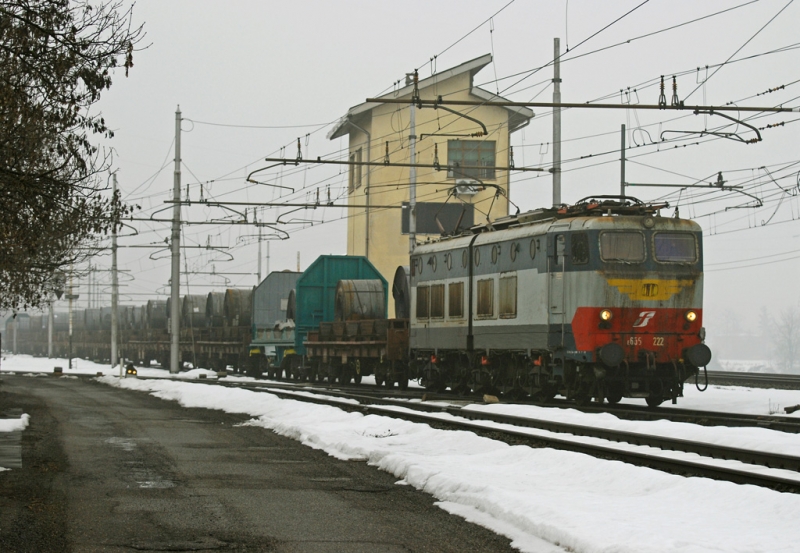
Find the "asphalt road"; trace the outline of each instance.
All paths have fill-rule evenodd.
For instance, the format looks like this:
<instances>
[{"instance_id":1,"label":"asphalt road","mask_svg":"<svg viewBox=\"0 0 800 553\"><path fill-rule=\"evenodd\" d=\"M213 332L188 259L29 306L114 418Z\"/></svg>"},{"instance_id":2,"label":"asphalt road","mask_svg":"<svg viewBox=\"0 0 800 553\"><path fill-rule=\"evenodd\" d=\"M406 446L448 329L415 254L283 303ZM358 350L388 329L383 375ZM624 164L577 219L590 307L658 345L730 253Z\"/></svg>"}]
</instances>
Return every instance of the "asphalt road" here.
<instances>
[{"instance_id":1,"label":"asphalt road","mask_svg":"<svg viewBox=\"0 0 800 553\"><path fill-rule=\"evenodd\" d=\"M22 434L22 468L0 473L0 549L3 553L176 551L377 552L513 552L508 540L437 508L432 497L407 486L397 486L393 477L361 462L344 462L258 427L236 426L248 417L201 409L190 409L137 392L121 390L83 379L3 375L0 385L0 413L17 408L31 415L31 424Z\"/></svg>"}]
</instances>

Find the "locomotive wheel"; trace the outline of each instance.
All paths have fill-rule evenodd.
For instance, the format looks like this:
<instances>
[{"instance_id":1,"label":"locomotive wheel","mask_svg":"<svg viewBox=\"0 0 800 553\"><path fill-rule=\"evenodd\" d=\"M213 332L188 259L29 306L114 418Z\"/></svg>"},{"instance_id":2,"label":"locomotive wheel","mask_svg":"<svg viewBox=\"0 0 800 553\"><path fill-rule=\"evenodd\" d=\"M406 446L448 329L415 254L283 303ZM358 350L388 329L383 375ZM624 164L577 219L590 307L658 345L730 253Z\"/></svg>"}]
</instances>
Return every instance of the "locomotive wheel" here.
<instances>
[{"instance_id":1,"label":"locomotive wheel","mask_svg":"<svg viewBox=\"0 0 800 553\"><path fill-rule=\"evenodd\" d=\"M622 399L624 390L620 383L611 383L607 386L606 397L608 403L613 405L619 403Z\"/></svg>"},{"instance_id":2,"label":"locomotive wheel","mask_svg":"<svg viewBox=\"0 0 800 553\"><path fill-rule=\"evenodd\" d=\"M356 373L353 378L353 382L357 385L361 383L362 379L362 375L360 373Z\"/></svg>"},{"instance_id":3,"label":"locomotive wheel","mask_svg":"<svg viewBox=\"0 0 800 553\"><path fill-rule=\"evenodd\" d=\"M398 381L398 386L401 391L407 391L409 382L407 377L403 376Z\"/></svg>"},{"instance_id":4,"label":"locomotive wheel","mask_svg":"<svg viewBox=\"0 0 800 553\"><path fill-rule=\"evenodd\" d=\"M382 375L376 373L375 376L375 380L376 386L380 387L381 386L384 384L384 380Z\"/></svg>"}]
</instances>

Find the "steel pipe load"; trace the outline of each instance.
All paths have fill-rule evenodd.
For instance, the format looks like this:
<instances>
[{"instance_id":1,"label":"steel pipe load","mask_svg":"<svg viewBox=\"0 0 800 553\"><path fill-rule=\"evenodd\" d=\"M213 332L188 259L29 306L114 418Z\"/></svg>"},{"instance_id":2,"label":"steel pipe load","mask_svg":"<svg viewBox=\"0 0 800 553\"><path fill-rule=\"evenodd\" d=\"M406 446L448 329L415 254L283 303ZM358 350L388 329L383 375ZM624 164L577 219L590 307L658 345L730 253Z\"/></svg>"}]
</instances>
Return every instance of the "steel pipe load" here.
<instances>
[{"instance_id":1,"label":"steel pipe load","mask_svg":"<svg viewBox=\"0 0 800 553\"><path fill-rule=\"evenodd\" d=\"M206 304L206 320L209 327L224 327L224 310L225 292L211 292L207 295Z\"/></svg>"},{"instance_id":2,"label":"steel pipe load","mask_svg":"<svg viewBox=\"0 0 800 553\"><path fill-rule=\"evenodd\" d=\"M201 328L207 326L206 313L206 306L208 295L185 295L182 300L182 318L181 325L185 328Z\"/></svg>"},{"instance_id":3,"label":"steel pipe load","mask_svg":"<svg viewBox=\"0 0 800 553\"><path fill-rule=\"evenodd\" d=\"M225 325L231 327L250 326L252 313L252 299L253 289L227 289L225 295L223 311L224 313Z\"/></svg>"},{"instance_id":4,"label":"steel pipe load","mask_svg":"<svg viewBox=\"0 0 800 553\"><path fill-rule=\"evenodd\" d=\"M398 319L405 319L410 318L410 266L399 266L396 271L394 276L392 288L392 294L395 304L395 317Z\"/></svg>"},{"instance_id":5,"label":"steel pipe load","mask_svg":"<svg viewBox=\"0 0 800 553\"><path fill-rule=\"evenodd\" d=\"M340 280L337 284L335 296L334 315L336 321L353 321L365 319L383 319L387 317L385 307L386 301L384 291L383 282L377 279L363 280Z\"/></svg>"},{"instance_id":6,"label":"steel pipe load","mask_svg":"<svg viewBox=\"0 0 800 553\"><path fill-rule=\"evenodd\" d=\"M167 308L168 302L165 300L148 300L146 308L146 327L150 329L160 329L162 330L167 328Z\"/></svg>"}]
</instances>

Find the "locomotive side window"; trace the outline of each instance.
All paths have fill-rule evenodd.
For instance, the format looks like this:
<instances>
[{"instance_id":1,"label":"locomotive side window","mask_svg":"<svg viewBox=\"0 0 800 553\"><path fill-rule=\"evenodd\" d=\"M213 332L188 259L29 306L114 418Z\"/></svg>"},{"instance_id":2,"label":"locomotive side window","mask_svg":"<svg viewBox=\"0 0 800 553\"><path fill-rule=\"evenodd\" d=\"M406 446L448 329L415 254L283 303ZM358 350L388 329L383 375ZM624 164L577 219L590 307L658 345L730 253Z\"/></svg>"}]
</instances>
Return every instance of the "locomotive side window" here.
<instances>
[{"instance_id":1,"label":"locomotive side window","mask_svg":"<svg viewBox=\"0 0 800 553\"><path fill-rule=\"evenodd\" d=\"M662 262L685 263L694 263L697 259L697 249L694 235L687 233L674 233L658 232L653 236L654 244L654 254L656 260Z\"/></svg>"},{"instance_id":2,"label":"locomotive side window","mask_svg":"<svg viewBox=\"0 0 800 553\"><path fill-rule=\"evenodd\" d=\"M573 264L584 264L589 262L589 243L588 234L585 232L577 232L572 234L571 239L571 255Z\"/></svg>"},{"instance_id":3,"label":"locomotive side window","mask_svg":"<svg viewBox=\"0 0 800 553\"><path fill-rule=\"evenodd\" d=\"M453 282L448 284L449 305L448 306L448 317L453 318L461 318L464 316L463 301L464 282Z\"/></svg>"},{"instance_id":4,"label":"locomotive side window","mask_svg":"<svg viewBox=\"0 0 800 553\"><path fill-rule=\"evenodd\" d=\"M643 233L635 231L606 231L600 233L600 243L601 257L604 261L635 262L643 262L645 259L645 242Z\"/></svg>"},{"instance_id":5,"label":"locomotive side window","mask_svg":"<svg viewBox=\"0 0 800 553\"><path fill-rule=\"evenodd\" d=\"M499 314L501 318L515 318L517 313L517 276L509 276L499 278Z\"/></svg>"},{"instance_id":6,"label":"locomotive side window","mask_svg":"<svg viewBox=\"0 0 800 553\"><path fill-rule=\"evenodd\" d=\"M534 259L536 255L536 252L538 248L538 241L535 239L531 239L530 244L530 255L531 259Z\"/></svg>"},{"instance_id":7,"label":"locomotive side window","mask_svg":"<svg viewBox=\"0 0 800 553\"><path fill-rule=\"evenodd\" d=\"M476 315L479 317L492 317L494 313L493 305L494 293L493 287L494 283L494 279L477 280L477 308Z\"/></svg>"},{"instance_id":8,"label":"locomotive side window","mask_svg":"<svg viewBox=\"0 0 800 553\"><path fill-rule=\"evenodd\" d=\"M438 284L429 286L430 302L430 318L444 318L444 284Z\"/></svg>"},{"instance_id":9,"label":"locomotive side window","mask_svg":"<svg viewBox=\"0 0 800 553\"><path fill-rule=\"evenodd\" d=\"M467 267L468 263L468 253L466 249L462 251L462 267L465 268Z\"/></svg>"},{"instance_id":10,"label":"locomotive side window","mask_svg":"<svg viewBox=\"0 0 800 553\"><path fill-rule=\"evenodd\" d=\"M429 286L417 286L416 303L416 315L417 319L425 319L429 318Z\"/></svg>"},{"instance_id":11,"label":"locomotive side window","mask_svg":"<svg viewBox=\"0 0 800 553\"><path fill-rule=\"evenodd\" d=\"M480 249L476 248L474 249L473 255L474 259L474 263L476 267L480 265Z\"/></svg>"}]
</instances>

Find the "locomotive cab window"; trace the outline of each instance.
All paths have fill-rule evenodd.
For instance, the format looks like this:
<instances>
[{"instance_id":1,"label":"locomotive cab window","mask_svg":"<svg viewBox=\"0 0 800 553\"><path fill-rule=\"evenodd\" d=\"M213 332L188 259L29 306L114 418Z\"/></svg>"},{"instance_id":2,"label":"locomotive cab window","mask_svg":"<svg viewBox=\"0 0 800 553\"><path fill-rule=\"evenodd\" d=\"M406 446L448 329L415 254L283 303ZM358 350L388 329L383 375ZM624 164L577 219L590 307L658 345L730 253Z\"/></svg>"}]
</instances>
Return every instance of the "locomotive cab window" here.
<instances>
[{"instance_id":1,"label":"locomotive cab window","mask_svg":"<svg viewBox=\"0 0 800 553\"><path fill-rule=\"evenodd\" d=\"M494 316L494 308L493 304L494 294L494 279L477 280L477 307L476 314L477 316L486 318Z\"/></svg>"},{"instance_id":2,"label":"locomotive cab window","mask_svg":"<svg viewBox=\"0 0 800 553\"><path fill-rule=\"evenodd\" d=\"M444 318L444 284L437 284L429 286L430 304L430 318L437 318L441 319Z\"/></svg>"},{"instance_id":3,"label":"locomotive cab window","mask_svg":"<svg viewBox=\"0 0 800 553\"><path fill-rule=\"evenodd\" d=\"M418 286L416 292L416 319L429 319L429 286Z\"/></svg>"},{"instance_id":4,"label":"locomotive cab window","mask_svg":"<svg viewBox=\"0 0 800 553\"><path fill-rule=\"evenodd\" d=\"M586 264L589 260L589 243L588 234L585 232L577 232L572 234L571 239L571 260L573 264Z\"/></svg>"},{"instance_id":5,"label":"locomotive cab window","mask_svg":"<svg viewBox=\"0 0 800 553\"><path fill-rule=\"evenodd\" d=\"M463 303L464 282L452 282L448 284L448 318L463 318L464 314Z\"/></svg>"},{"instance_id":6,"label":"locomotive cab window","mask_svg":"<svg viewBox=\"0 0 800 553\"><path fill-rule=\"evenodd\" d=\"M605 231L600 233L600 249L602 261L613 262L638 263L645 261L645 241L644 236L641 232L635 231Z\"/></svg>"},{"instance_id":7,"label":"locomotive cab window","mask_svg":"<svg viewBox=\"0 0 800 553\"><path fill-rule=\"evenodd\" d=\"M678 233L658 232L653 236L654 250L654 254L656 261L674 263L693 263L697 261L697 249L695 237L692 233Z\"/></svg>"}]
</instances>

